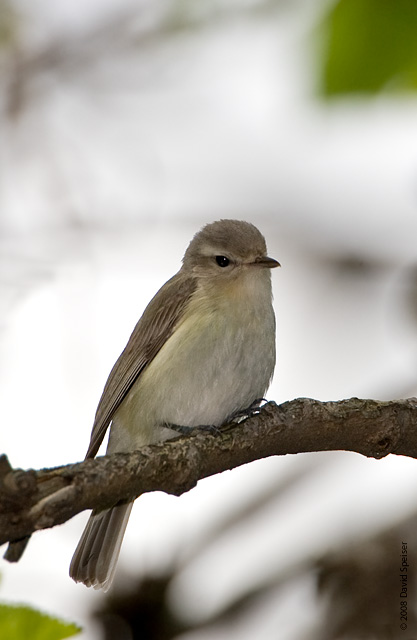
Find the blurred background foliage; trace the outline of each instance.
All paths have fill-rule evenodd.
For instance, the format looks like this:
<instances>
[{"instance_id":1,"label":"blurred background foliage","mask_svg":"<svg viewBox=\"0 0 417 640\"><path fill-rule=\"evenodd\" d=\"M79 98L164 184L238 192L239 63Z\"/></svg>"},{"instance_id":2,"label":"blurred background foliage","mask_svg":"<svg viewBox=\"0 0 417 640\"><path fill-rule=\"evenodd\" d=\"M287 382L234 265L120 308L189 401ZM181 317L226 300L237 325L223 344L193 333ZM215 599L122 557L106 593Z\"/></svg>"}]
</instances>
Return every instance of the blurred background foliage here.
<instances>
[{"instance_id":1,"label":"blurred background foliage","mask_svg":"<svg viewBox=\"0 0 417 640\"><path fill-rule=\"evenodd\" d=\"M26 606L13 606L0 604L0 629L1 637L10 640L23 640L27 639L36 640L62 640L79 634L80 628L75 625L69 623L65 623Z\"/></svg>"},{"instance_id":2,"label":"blurred background foliage","mask_svg":"<svg viewBox=\"0 0 417 640\"><path fill-rule=\"evenodd\" d=\"M51 466L82 458L96 402L108 373L146 302L173 272L189 239L203 223L224 216L250 219L265 233L271 252L284 266L274 283L278 326L278 368L269 397L279 401L303 394L327 400L359 394L383 399L417 394L417 194L416 135L417 3L413 0L198 0L85 0L0 0L0 400L3 414L2 443L14 466ZM181 499L158 495L141 497L127 535L115 589L106 596L71 584L66 569L83 525L82 518L34 537L19 566L4 568L4 595L12 602L23 600L83 625L83 640L179 639L386 640L406 637L400 627L399 571L402 541L407 540L409 553L408 632L416 636L416 472L414 461L391 459L375 462L338 452L264 461L204 482Z\"/></svg>"},{"instance_id":3,"label":"blurred background foliage","mask_svg":"<svg viewBox=\"0 0 417 640\"><path fill-rule=\"evenodd\" d=\"M417 4L411 0L400 0L393 2L386 0L341 0L331 5L323 20L323 29L320 37L323 41L324 56L322 64L322 92L325 97L355 93L374 94L382 90L394 92L415 91L417 87L417 42L415 36L417 24Z\"/></svg>"}]
</instances>

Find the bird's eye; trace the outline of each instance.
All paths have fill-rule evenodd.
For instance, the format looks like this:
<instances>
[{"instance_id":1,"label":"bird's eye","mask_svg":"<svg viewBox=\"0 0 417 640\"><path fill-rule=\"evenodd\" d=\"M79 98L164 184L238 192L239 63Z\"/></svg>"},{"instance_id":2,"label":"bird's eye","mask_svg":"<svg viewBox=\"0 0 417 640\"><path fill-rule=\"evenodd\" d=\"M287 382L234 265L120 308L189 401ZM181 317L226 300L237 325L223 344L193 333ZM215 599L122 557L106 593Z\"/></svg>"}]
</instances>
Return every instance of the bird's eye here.
<instances>
[{"instance_id":1,"label":"bird's eye","mask_svg":"<svg viewBox=\"0 0 417 640\"><path fill-rule=\"evenodd\" d=\"M230 264L230 260L227 257L223 256L216 256L215 258L216 262L219 266L223 268L228 266Z\"/></svg>"}]
</instances>

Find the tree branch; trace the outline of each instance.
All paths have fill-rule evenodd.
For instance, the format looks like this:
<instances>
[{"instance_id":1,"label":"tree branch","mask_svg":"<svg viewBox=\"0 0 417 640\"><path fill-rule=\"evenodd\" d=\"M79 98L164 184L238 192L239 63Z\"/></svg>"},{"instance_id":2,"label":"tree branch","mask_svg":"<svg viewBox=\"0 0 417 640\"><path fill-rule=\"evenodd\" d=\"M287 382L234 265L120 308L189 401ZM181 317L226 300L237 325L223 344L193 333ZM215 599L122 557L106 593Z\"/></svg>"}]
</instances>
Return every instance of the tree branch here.
<instances>
[{"instance_id":1,"label":"tree branch","mask_svg":"<svg viewBox=\"0 0 417 640\"><path fill-rule=\"evenodd\" d=\"M387 402L353 398L337 402L320 402L310 399L301 398L278 406L273 401L263 406L258 414L238 424L234 423L222 428L219 434L198 433L149 446L128 454L115 454L51 469L21 471L11 467L6 456L0 456L0 544L11 542L5 556L7 560L18 561L29 538L34 531L61 524L85 509L105 509L120 501L133 499L146 492L157 491L180 495L194 487L199 480L265 457L316 451L339 450L353 451L369 457L381 458L391 453L417 458L417 398Z\"/></svg>"}]
</instances>

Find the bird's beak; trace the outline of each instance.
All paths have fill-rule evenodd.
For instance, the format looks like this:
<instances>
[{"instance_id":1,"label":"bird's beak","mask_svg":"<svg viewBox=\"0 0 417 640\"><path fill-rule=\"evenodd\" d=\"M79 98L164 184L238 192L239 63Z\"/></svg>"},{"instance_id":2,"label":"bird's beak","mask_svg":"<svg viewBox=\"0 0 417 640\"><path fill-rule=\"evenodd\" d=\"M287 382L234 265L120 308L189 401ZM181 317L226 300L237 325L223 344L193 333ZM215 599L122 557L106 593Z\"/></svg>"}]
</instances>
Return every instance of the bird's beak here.
<instances>
[{"instance_id":1,"label":"bird's beak","mask_svg":"<svg viewBox=\"0 0 417 640\"><path fill-rule=\"evenodd\" d=\"M260 257L256 258L252 265L264 268L272 268L281 267L280 263L276 260L267 256L262 256L264 257Z\"/></svg>"}]
</instances>

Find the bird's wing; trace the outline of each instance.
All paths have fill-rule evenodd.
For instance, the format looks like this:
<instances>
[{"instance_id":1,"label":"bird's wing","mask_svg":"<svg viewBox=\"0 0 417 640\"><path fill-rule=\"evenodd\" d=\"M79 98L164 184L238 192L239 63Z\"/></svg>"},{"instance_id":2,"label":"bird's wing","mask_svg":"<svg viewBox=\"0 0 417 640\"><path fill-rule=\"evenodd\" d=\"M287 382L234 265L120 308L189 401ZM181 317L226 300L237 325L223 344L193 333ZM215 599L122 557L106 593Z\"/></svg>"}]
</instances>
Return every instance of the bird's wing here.
<instances>
[{"instance_id":1,"label":"bird's wing","mask_svg":"<svg viewBox=\"0 0 417 640\"><path fill-rule=\"evenodd\" d=\"M115 412L127 394L132 385L144 369L153 359L172 333L176 325L181 318L189 300L196 288L196 280L191 277L184 278L183 274L179 272L162 287L148 305L133 331L125 348L119 357L110 373L97 408L96 414L86 458L90 458L96 455Z\"/></svg>"}]
</instances>

